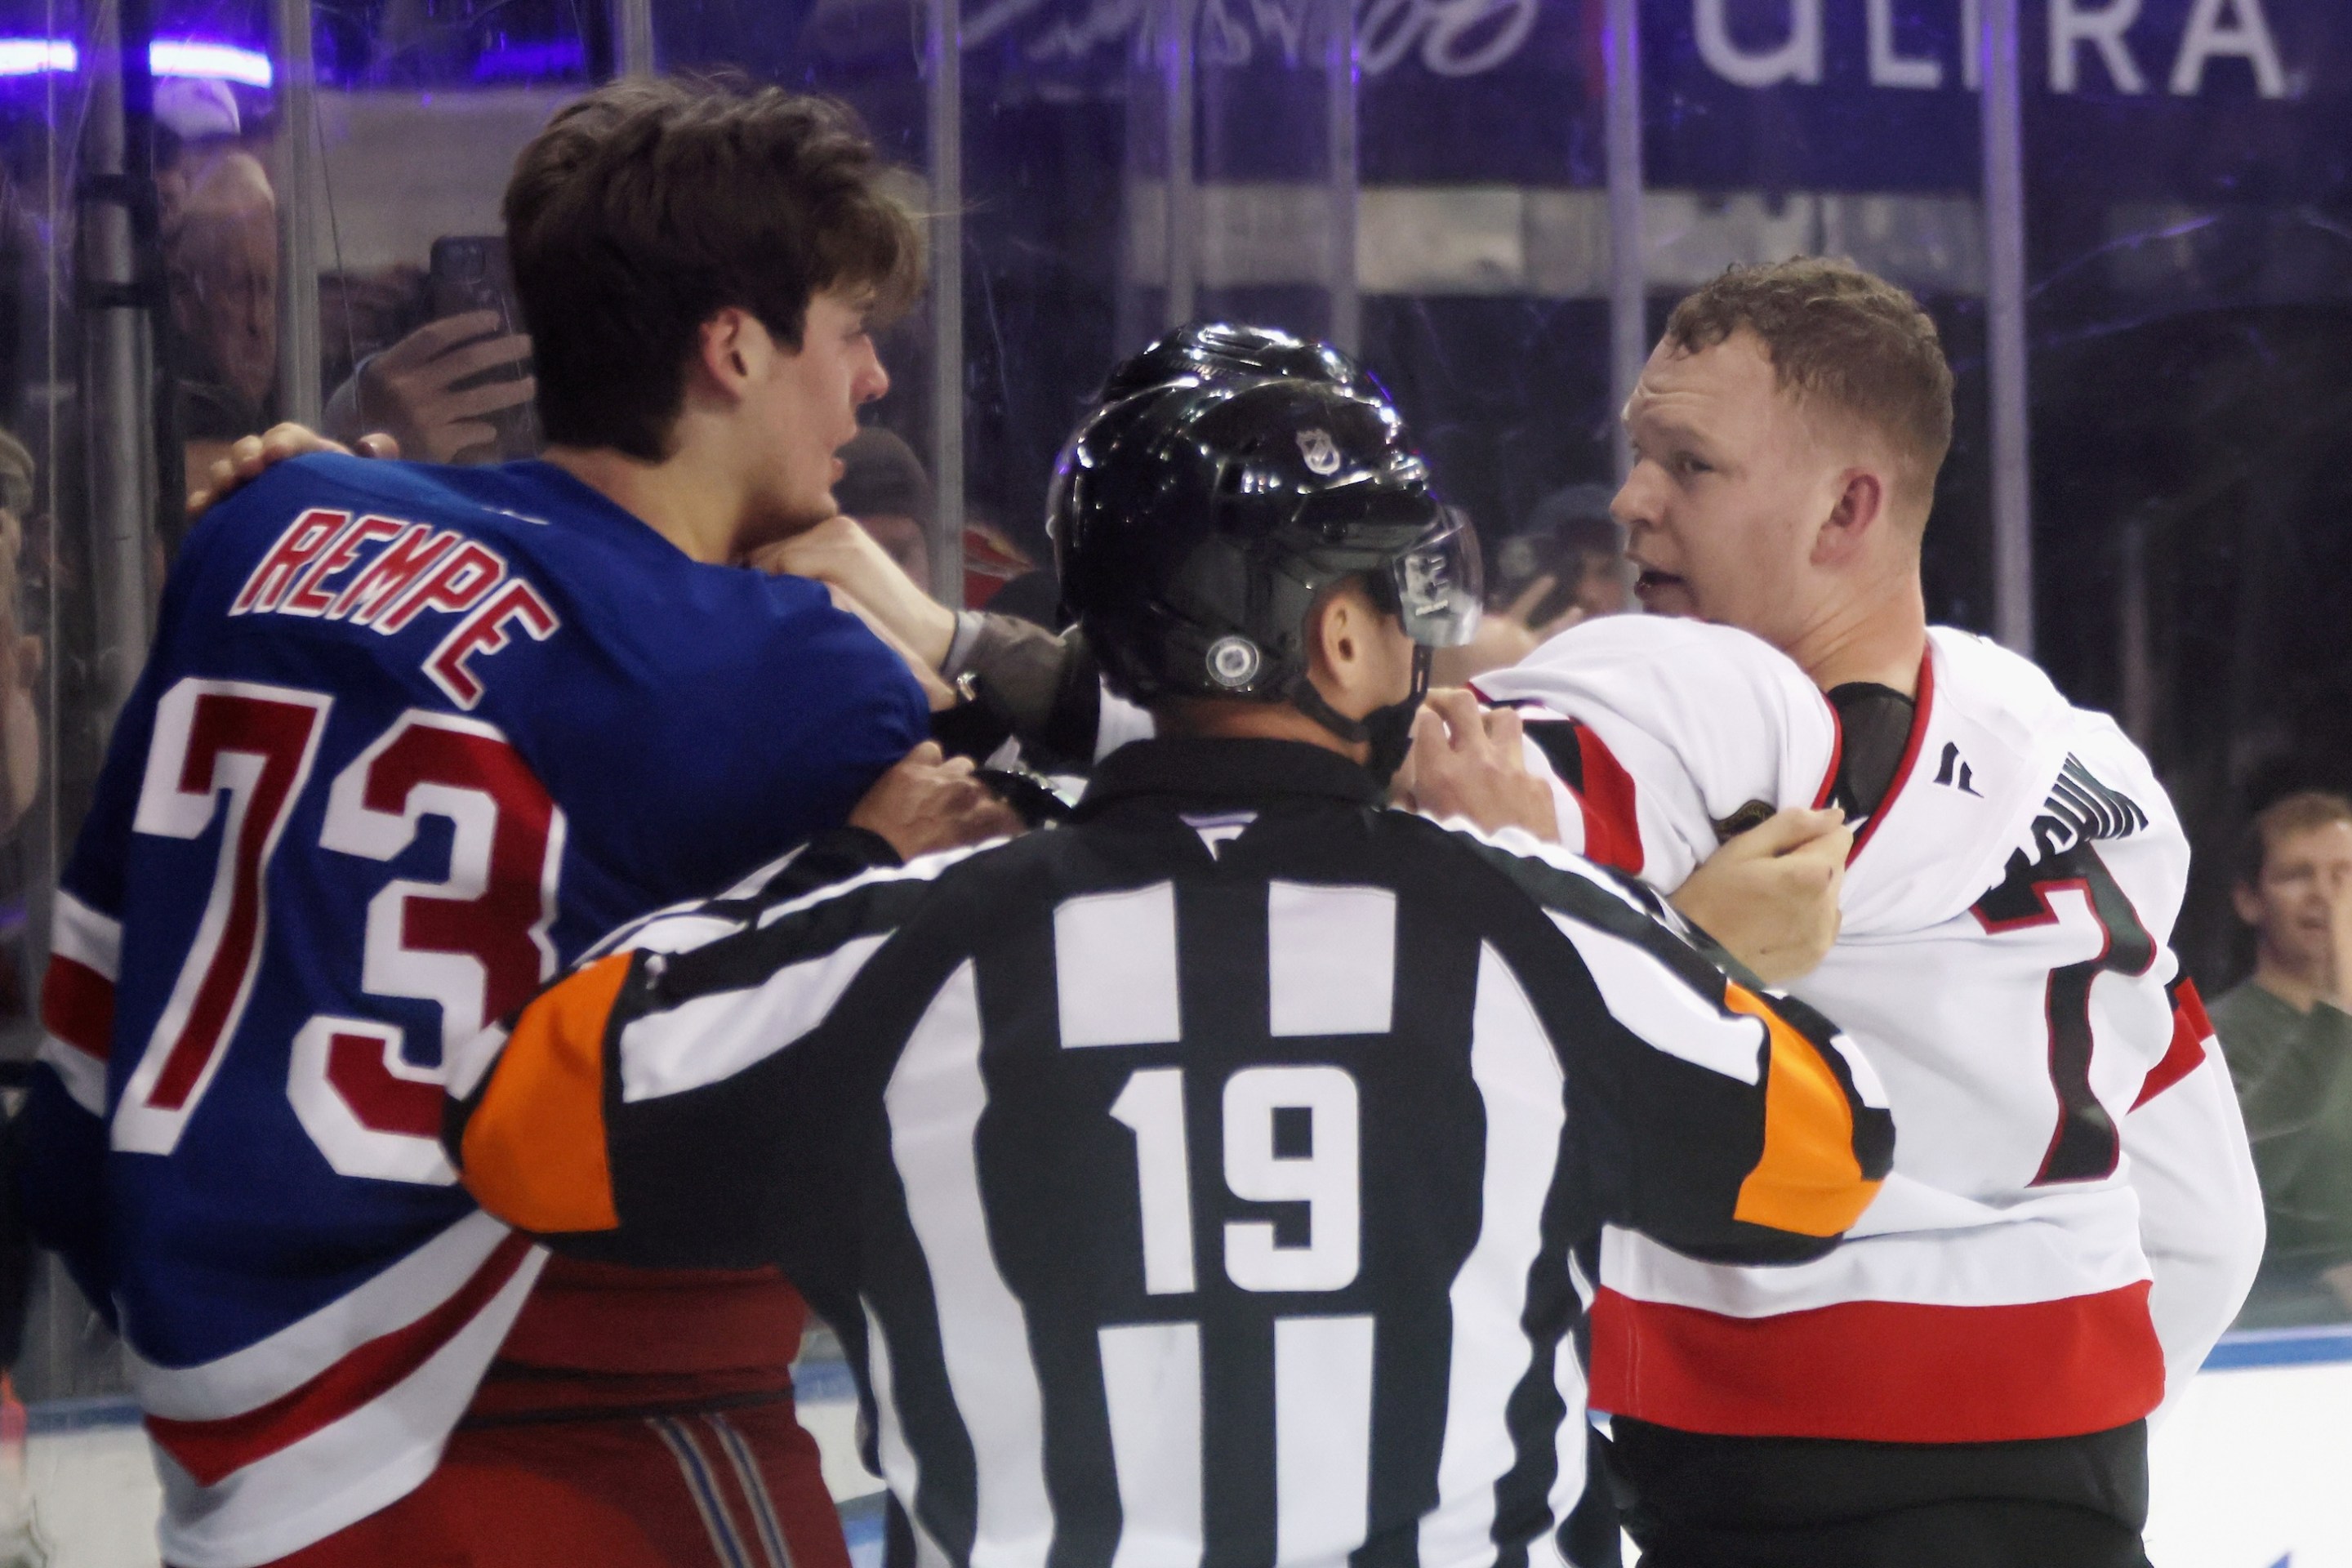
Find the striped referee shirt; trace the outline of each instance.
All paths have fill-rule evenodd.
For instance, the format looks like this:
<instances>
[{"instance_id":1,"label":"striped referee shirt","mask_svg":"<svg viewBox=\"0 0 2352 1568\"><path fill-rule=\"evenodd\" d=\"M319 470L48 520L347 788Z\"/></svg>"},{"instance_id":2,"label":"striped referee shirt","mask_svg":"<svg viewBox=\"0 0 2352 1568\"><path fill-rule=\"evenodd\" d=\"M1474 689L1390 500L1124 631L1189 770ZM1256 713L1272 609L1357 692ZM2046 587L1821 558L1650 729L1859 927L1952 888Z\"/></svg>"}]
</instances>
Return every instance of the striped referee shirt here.
<instances>
[{"instance_id":1,"label":"striped referee shirt","mask_svg":"<svg viewBox=\"0 0 2352 1568\"><path fill-rule=\"evenodd\" d=\"M1573 1342L1588 1289L1570 1257L1606 1221L1704 1258L1757 1263L1817 1257L1864 1209L1889 1164L1894 1131L1862 1069L1817 1015L1727 979L1648 894L1579 861L1512 849L1382 806L1370 774L1320 748L1267 741L1148 741L1108 759L1068 827L807 888L819 849L758 889L656 919L554 985L456 1068L449 1138L472 1190L494 1215L593 1258L668 1267L779 1263L841 1333L868 1404L871 1462L891 1488L898 1555L968 1568L1559 1565L1558 1535L1584 1483L1584 1383Z\"/></svg>"}]
</instances>

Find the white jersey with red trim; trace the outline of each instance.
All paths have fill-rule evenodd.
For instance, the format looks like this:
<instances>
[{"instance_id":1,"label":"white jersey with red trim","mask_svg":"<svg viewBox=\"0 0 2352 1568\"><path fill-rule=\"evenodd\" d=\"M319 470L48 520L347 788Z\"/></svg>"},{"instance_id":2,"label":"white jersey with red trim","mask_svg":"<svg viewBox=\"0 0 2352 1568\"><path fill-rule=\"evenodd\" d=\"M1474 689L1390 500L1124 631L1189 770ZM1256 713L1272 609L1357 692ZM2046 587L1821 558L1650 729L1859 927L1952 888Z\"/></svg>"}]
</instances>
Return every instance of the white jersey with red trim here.
<instances>
[{"instance_id":1,"label":"white jersey with red trim","mask_svg":"<svg viewBox=\"0 0 2352 1568\"><path fill-rule=\"evenodd\" d=\"M1859 829L1837 945L1821 968L1788 988L1847 1029L1883 1077L1899 1131L1895 1174L1846 1245L1820 1261L1781 1270L1711 1266L1616 1229L1605 1235L1593 1326L1593 1406L1676 1428L1721 1434L1916 1442L1998 1441L2088 1434L2148 1416L2183 1386L2240 1305L2262 1251L2262 1208L2242 1125L2203 1010L2168 942L2185 888L2189 849L2168 801L2143 756L2107 717L2072 707L2038 668L1980 637L1934 629L1906 752L1886 795ZM1622 647L1654 638L1647 695L1623 675L1600 705L1591 680L1563 679L1584 627L1555 640L1522 668L1479 682L1492 699L1539 703L1582 731L1580 763L1603 746L1629 782L1633 812L1577 791L1581 831L1639 837L1644 877L1669 888L1694 860L1686 834L1662 834L1654 795L1706 795L1716 771L1783 779L1770 804L1803 804L1801 780L1835 766L1835 743L1819 738L1828 702L1787 697L1793 663L1751 642L1759 667L1736 676L1685 656L1689 637L1630 617L1612 635ZM1743 763L1726 761L1720 742L1755 728L1759 687L1801 717L1751 747Z\"/></svg>"},{"instance_id":2,"label":"white jersey with red trim","mask_svg":"<svg viewBox=\"0 0 2352 1568\"><path fill-rule=\"evenodd\" d=\"M1587 622L1549 641L1518 665L1479 677L1475 689L1488 703L1517 708L1528 725L1530 759L1551 768L1562 843L1588 858L1641 876L1661 889L1673 890L1728 836L1780 808L1819 805L1827 798L1840 743L1837 717L1796 664L1746 631L1692 620L1625 615Z\"/></svg>"}]
</instances>

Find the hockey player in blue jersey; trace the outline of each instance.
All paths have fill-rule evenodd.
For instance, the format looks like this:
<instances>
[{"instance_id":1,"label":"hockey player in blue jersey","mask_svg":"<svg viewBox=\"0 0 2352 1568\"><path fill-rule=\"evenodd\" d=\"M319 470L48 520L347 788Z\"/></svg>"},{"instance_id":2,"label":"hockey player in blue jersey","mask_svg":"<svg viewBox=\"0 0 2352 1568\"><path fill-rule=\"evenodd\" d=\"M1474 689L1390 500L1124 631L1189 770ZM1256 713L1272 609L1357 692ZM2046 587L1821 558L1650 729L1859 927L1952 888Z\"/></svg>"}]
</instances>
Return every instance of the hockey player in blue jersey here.
<instances>
[{"instance_id":1,"label":"hockey player in blue jersey","mask_svg":"<svg viewBox=\"0 0 2352 1568\"><path fill-rule=\"evenodd\" d=\"M519 293L535 343L548 460L466 470L319 457L282 466L206 514L185 543L58 898L44 1051L22 1133L30 1220L121 1330L164 1487L163 1556L182 1568L394 1562L846 1564L811 1443L793 1419L789 1372L803 1309L773 1272L657 1274L558 1263L474 1208L436 1142L447 1053L622 921L744 873L842 821L873 782L928 735L928 700L899 658L814 584L728 563L832 512L833 455L887 384L866 323L908 299L920 268L917 231L846 113L815 100L635 82L604 89L562 112L520 157L505 205ZM941 825L999 811L962 773L935 770Z\"/></svg>"}]
</instances>

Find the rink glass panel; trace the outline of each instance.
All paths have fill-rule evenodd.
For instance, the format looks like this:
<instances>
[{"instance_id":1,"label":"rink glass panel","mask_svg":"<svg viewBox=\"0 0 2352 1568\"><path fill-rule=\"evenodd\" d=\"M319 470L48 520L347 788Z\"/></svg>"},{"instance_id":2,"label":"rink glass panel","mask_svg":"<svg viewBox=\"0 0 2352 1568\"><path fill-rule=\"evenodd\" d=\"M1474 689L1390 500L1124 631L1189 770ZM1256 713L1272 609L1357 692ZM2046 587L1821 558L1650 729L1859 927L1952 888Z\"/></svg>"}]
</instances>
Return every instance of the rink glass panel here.
<instances>
[{"instance_id":1,"label":"rink glass panel","mask_svg":"<svg viewBox=\"0 0 2352 1568\"><path fill-rule=\"evenodd\" d=\"M1912 289L1936 320L1957 376L1957 424L1927 538L1927 584L1931 620L1989 631L1993 627L1986 320L1988 215L1981 198L1980 67L1959 0L1876 0L1850 3L1643 0L1643 16L1645 249L1654 303L1662 308L1734 263L1775 261L1803 253L1846 257Z\"/></svg>"},{"instance_id":2,"label":"rink glass panel","mask_svg":"<svg viewBox=\"0 0 2352 1568\"><path fill-rule=\"evenodd\" d=\"M292 93L282 6L176 1L155 7L153 226L72 200L102 115L107 10L0 5L6 308L0 311L0 392L12 447L0 463L0 1047L29 1058L49 900L180 524L173 497L226 442L290 412L323 417L345 386L463 294L463 246L436 277L435 244L492 236L510 158L558 104L631 66L710 70L836 94L858 110L950 245L932 263L945 287L882 341L895 389L868 416L901 435L940 483L935 545L962 544L973 600L1047 558L1044 489L1066 427L1109 363L1181 320L1228 313L1334 338L1357 349L1404 405L1447 497L1497 542L1558 487L1614 479L1610 209L1601 0L442 0L427 6L341 1L311 11L310 91ZM2248 813L2286 787L2352 787L2352 24L2326 0L2145 0L2120 36L2082 31L2086 0L2022 7L2037 651L2072 696L2115 711L2152 752L2201 857L2179 944L2210 994L2236 981L2248 959L2225 897L2231 847ZM1813 250L1851 255L1916 289L1943 328L1959 380L1959 426L1928 536L1930 611L1968 627L1992 625L1985 242L1977 85L1958 0L1641 0L1642 291L1652 332L1678 297L1727 265ZM38 1397L119 1389L113 1352L69 1292L47 1288L19 1383ZM157 290L130 309L76 297L77 268L96 276L116 225ZM98 346L127 321L136 353L100 374ZM2069 16L2068 66L2053 68L2053 28ZM500 451L530 448L520 419L499 429Z\"/></svg>"},{"instance_id":3,"label":"rink glass panel","mask_svg":"<svg viewBox=\"0 0 2352 1568\"><path fill-rule=\"evenodd\" d=\"M2128 30L2079 42L2060 89L2027 94L2028 221L2038 654L2075 700L2111 711L2150 754L2186 824L2196 858L2176 944L2209 999L2240 983L2254 962L2252 934L2231 909L2242 834L2253 812L2294 791L2352 789L2352 14L2335 5L2200 7L2182 0L2147 0ZM2352 1095L2321 1092L2287 1120L2248 1102L2266 1163L2299 1142L2337 1163ZM2345 1320L2352 1291L2265 1281L2241 1322L2280 1327Z\"/></svg>"}]
</instances>

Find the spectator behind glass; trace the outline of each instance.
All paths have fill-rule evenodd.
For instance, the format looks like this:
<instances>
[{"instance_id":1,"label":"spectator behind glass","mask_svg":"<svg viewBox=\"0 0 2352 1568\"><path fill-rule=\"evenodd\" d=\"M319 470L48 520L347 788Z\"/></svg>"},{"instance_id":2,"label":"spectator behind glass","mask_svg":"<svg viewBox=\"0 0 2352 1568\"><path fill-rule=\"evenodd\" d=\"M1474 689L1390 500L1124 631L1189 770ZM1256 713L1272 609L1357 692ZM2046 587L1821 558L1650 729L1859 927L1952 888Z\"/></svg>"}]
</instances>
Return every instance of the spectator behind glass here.
<instances>
[{"instance_id":1,"label":"spectator behind glass","mask_svg":"<svg viewBox=\"0 0 2352 1568\"><path fill-rule=\"evenodd\" d=\"M0 838L11 833L29 809L39 789L42 773L42 731L34 693L43 668L46 648L41 637L22 629L22 563L26 543L25 519L30 515L35 497L35 463L26 447L12 436L0 431ZM8 1015L0 1007L0 1022Z\"/></svg>"},{"instance_id":2,"label":"spectator behind glass","mask_svg":"<svg viewBox=\"0 0 2352 1568\"><path fill-rule=\"evenodd\" d=\"M1514 665L1553 636L1586 619L1630 611L1632 574L1625 556L1623 531L1610 514L1612 491L1601 485L1579 484L1553 492L1536 504L1521 525L1495 546L1488 572L1489 608L1475 641L1463 648L1437 650L1433 676L1439 685L1461 685L1488 670Z\"/></svg>"},{"instance_id":3,"label":"spectator behind glass","mask_svg":"<svg viewBox=\"0 0 2352 1568\"><path fill-rule=\"evenodd\" d=\"M160 131L156 153L156 181L161 233L172 234L187 205L190 191L223 156L242 151L242 117L233 91L226 82L205 79L166 78L154 83L153 110Z\"/></svg>"},{"instance_id":4,"label":"spectator behind glass","mask_svg":"<svg viewBox=\"0 0 2352 1568\"><path fill-rule=\"evenodd\" d=\"M2213 1003L2210 1013L2245 1115L2265 1205L2269 1237L2260 1276L2240 1323L2248 1327L2323 1321L2352 1314L2352 799L2308 791L2287 796L2258 814L2245 838L2233 899L2238 914L2257 934L2256 967L2251 978Z\"/></svg>"},{"instance_id":5,"label":"spectator behind glass","mask_svg":"<svg viewBox=\"0 0 2352 1568\"><path fill-rule=\"evenodd\" d=\"M502 333L497 310L463 311L428 322L382 353L367 356L328 399L321 422L325 435L349 444L364 433L384 432L397 440L402 456L415 461L479 464L501 460L502 455L490 416L530 402L537 390L534 377L476 383L475 378L529 360L531 340L522 332Z\"/></svg>"},{"instance_id":6,"label":"spectator behind glass","mask_svg":"<svg viewBox=\"0 0 2352 1568\"><path fill-rule=\"evenodd\" d=\"M277 212L273 187L263 165L247 148L235 97L223 83L172 79L157 85L156 115L167 132L157 180L177 351L177 405L186 477L203 476L234 439L267 429L278 421ZM322 423L329 433L349 442L366 430L390 433L412 459L486 462L527 453L500 453L489 416L530 402L536 388L530 377L475 384L476 378L529 359L530 339L503 331L496 311L477 310L427 322L383 352L367 356L330 397ZM334 275L321 279L322 323L329 342L351 337L355 310L405 314L401 298L422 270L394 268L389 276L361 279Z\"/></svg>"},{"instance_id":7,"label":"spectator behind glass","mask_svg":"<svg viewBox=\"0 0 2352 1568\"><path fill-rule=\"evenodd\" d=\"M34 459L22 442L0 430L0 1050L22 1059L37 1048L39 1032L28 987L26 904L37 858L16 835L44 784L44 734L36 697L47 654L43 637L26 629L26 612L39 602L26 591L28 521L37 521ZM0 1234L0 1353L14 1342L6 1310L7 1240ZM36 546L30 571L39 574L41 551Z\"/></svg>"},{"instance_id":8,"label":"spectator behind glass","mask_svg":"<svg viewBox=\"0 0 2352 1568\"><path fill-rule=\"evenodd\" d=\"M837 454L844 468L833 489L841 512L857 524L927 596L931 593L930 534L936 524L933 488L919 459L903 438L887 428L868 426ZM1055 626L1060 593L1050 571L1034 567L992 522L968 511L963 536L965 575L962 603L1010 614L1050 628Z\"/></svg>"},{"instance_id":9,"label":"spectator behind glass","mask_svg":"<svg viewBox=\"0 0 2352 1568\"><path fill-rule=\"evenodd\" d=\"M839 510L858 523L915 583L928 586L930 582L929 535L934 518L932 486L913 450L896 433L878 426L866 426L835 455L844 468L833 489Z\"/></svg>"},{"instance_id":10,"label":"spectator behind glass","mask_svg":"<svg viewBox=\"0 0 2352 1568\"><path fill-rule=\"evenodd\" d=\"M276 196L260 161L240 150L209 160L194 174L164 240L173 328L179 342L178 416L189 472L201 474L232 440L276 424L278 247Z\"/></svg>"}]
</instances>

